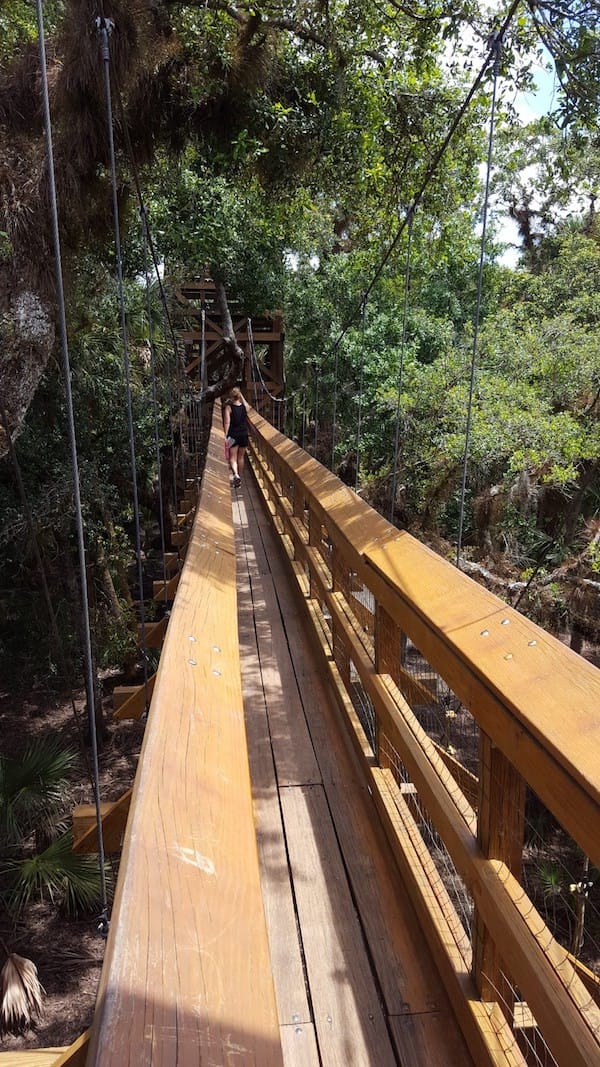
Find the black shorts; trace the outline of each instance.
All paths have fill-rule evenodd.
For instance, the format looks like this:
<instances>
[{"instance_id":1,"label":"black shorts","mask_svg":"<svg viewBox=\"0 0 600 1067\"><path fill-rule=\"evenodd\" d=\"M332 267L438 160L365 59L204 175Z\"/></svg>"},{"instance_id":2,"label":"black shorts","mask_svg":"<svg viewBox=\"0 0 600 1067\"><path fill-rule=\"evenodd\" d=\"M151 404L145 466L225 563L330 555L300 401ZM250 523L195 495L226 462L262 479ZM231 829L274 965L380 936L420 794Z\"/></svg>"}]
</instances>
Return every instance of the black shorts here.
<instances>
[{"instance_id":1,"label":"black shorts","mask_svg":"<svg viewBox=\"0 0 600 1067\"><path fill-rule=\"evenodd\" d=\"M242 447L246 448L248 444L248 434L241 433L236 435L230 435L233 437L234 443L233 447Z\"/></svg>"}]
</instances>

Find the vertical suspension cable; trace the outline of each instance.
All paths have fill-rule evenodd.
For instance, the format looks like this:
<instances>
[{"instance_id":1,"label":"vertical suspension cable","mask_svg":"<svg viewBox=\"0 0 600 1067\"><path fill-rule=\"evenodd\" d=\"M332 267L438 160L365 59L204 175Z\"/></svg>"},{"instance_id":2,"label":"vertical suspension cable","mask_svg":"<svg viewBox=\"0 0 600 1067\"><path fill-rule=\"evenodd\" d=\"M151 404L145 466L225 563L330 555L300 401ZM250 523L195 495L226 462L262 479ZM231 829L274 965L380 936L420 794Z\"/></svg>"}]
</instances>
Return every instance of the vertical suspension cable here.
<instances>
[{"instance_id":1,"label":"vertical suspension cable","mask_svg":"<svg viewBox=\"0 0 600 1067\"><path fill-rule=\"evenodd\" d=\"M456 566L460 570L460 554L462 546L467 476L472 415L472 407L475 383L477 347L481 310L483 274L491 173L494 138L495 110L502 38L501 32L495 34L492 42L494 49L493 80L488 142L486 176L482 214L482 227L477 288L476 309L475 313L466 424L463 466L460 500L459 527L457 539Z\"/></svg>"},{"instance_id":2,"label":"vertical suspension cable","mask_svg":"<svg viewBox=\"0 0 600 1067\"><path fill-rule=\"evenodd\" d=\"M334 374L333 402L332 405L332 437L331 460L331 469L333 473L335 463L335 451L337 432L337 402L338 380L339 354L339 344L335 349Z\"/></svg>"},{"instance_id":3,"label":"vertical suspension cable","mask_svg":"<svg viewBox=\"0 0 600 1067\"><path fill-rule=\"evenodd\" d=\"M314 458L317 459L318 437L319 404L319 399L320 369L318 363L315 362L314 367L315 387L315 391L314 395L315 399L315 417L314 440Z\"/></svg>"},{"instance_id":4,"label":"vertical suspension cable","mask_svg":"<svg viewBox=\"0 0 600 1067\"><path fill-rule=\"evenodd\" d=\"M107 937L109 924L104 845L100 796L98 748L95 715L95 696L85 550L79 471L71 381L71 372L67 332L55 174L42 4L42 0L36 0L38 39L49 187L59 324L67 414L68 433L74 493L80 584L82 606L85 679L94 782L93 786L98 844L98 860L101 885L101 913L98 923L98 932Z\"/></svg>"},{"instance_id":5,"label":"vertical suspension cable","mask_svg":"<svg viewBox=\"0 0 600 1067\"><path fill-rule=\"evenodd\" d=\"M117 271L118 300L120 313L128 431L133 497L135 544L139 593L139 601L145 706L146 713L149 707L148 665L146 641L144 596L141 551L141 538L135 442L134 432L129 352L124 291L117 185L110 75L110 60L109 35L113 27L112 20L100 16L96 22L101 38L101 50L104 72L108 140L111 174L116 263Z\"/></svg>"},{"instance_id":6,"label":"vertical suspension cable","mask_svg":"<svg viewBox=\"0 0 600 1067\"><path fill-rule=\"evenodd\" d=\"M409 210L407 237L407 245L405 269L403 315L399 366L395 431L395 439L389 521L393 524L395 508L399 450L399 438L401 407L401 396L403 381L404 358L406 338L408 305L410 286L411 252L414 212L411 206Z\"/></svg>"},{"instance_id":7,"label":"vertical suspension cable","mask_svg":"<svg viewBox=\"0 0 600 1067\"><path fill-rule=\"evenodd\" d=\"M304 382L302 388L303 401L302 406L302 420L301 441L301 445L302 449L305 449L306 416L307 387L306 382Z\"/></svg>"},{"instance_id":8,"label":"vertical suspension cable","mask_svg":"<svg viewBox=\"0 0 600 1067\"><path fill-rule=\"evenodd\" d=\"M146 309L148 324L148 335L150 352L152 383L152 398L154 426L155 452L157 467L159 498L159 514L161 549L163 565L164 599L166 607L168 601L166 559L166 549L164 527L164 509L162 479L162 468L158 419L157 385L156 376L156 359L150 290L150 282L148 266L148 243L146 211L144 207L139 211L142 223L142 237L143 261L146 291Z\"/></svg>"},{"instance_id":9,"label":"vertical suspension cable","mask_svg":"<svg viewBox=\"0 0 600 1067\"><path fill-rule=\"evenodd\" d=\"M365 354L365 334L367 295L364 292L362 303L361 349L361 358L359 382L359 402L357 428L356 449L355 491L358 491L360 464L361 434L362 424L362 410Z\"/></svg>"}]
</instances>

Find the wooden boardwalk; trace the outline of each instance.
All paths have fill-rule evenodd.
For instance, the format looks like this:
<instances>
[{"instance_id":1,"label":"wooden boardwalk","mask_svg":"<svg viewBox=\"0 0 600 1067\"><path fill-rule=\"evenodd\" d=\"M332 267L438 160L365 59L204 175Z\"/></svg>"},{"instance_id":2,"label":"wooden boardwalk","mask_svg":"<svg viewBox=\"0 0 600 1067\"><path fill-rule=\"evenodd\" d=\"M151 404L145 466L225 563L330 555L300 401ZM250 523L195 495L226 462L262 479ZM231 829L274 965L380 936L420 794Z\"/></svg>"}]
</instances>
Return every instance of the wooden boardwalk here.
<instances>
[{"instance_id":1,"label":"wooden boardwalk","mask_svg":"<svg viewBox=\"0 0 600 1067\"><path fill-rule=\"evenodd\" d=\"M466 1065L472 1063L374 809L363 775L345 735L334 700L314 657L287 567L249 473L234 499L242 683L263 894L285 1067L386 1067L390 1065Z\"/></svg>"}]
</instances>

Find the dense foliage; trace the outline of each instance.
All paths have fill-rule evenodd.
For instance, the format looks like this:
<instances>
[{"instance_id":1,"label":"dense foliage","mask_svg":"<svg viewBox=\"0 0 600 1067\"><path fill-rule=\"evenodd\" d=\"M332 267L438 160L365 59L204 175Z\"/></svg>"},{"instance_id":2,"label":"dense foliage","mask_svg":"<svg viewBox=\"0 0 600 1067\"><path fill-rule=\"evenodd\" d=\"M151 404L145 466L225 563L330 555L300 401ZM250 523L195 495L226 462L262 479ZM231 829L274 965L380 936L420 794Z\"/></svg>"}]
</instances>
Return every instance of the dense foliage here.
<instances>
[{"instance_id":1,"label":"dense foliage","mask_svg":"<svg viewBox=\"0 0 600 1067\"><path fill-rule=\"evenodd\" d=\"M509 212L519 224L523 251L517 268L503 266L499 241L488 235L478 344L473 348L482 185L491 86L489 69L429 182L429 166L485 57L498 17L468 0L450 14L432 3L226 4L222 1L128 4L114 0L111 45L119 192L144 554L158 544L156 505L158 481L142 250L133 172L139 173L158 257L166 266L169 292L181 277L208 269L246 312L284 307L287 340L288 430L355 484L383 511L421 535L449 543L457 537L470 363L476 361L466 500L464 553L521 579L533 570L547 578L563 563L592 579L598 567L597 546L600 358L597 336L600 242L595 206L598 171L597 8L582 1L517 6L503 41L494 176L497 213ZM57 343L34 14L31 5L12 0L3 6L0 84L0 255L3 260L0 385L55 606L66 665L60 661L42 606L31 530L8 455L0 463L0 557L4 575L0 651L8 677L29 684L66 673L79 645L72 494ZM65 0L45 6L69 332L97 662L111 664L133 649L132 514L119 313L116 301L104 90L93 3ZM170 485L182 410L170 336L154 285L151 296L159 374L161 482ZM522 130L512 106L513 89L533 83L532 58L540 44L560 55L555 116ZM417 192L408 293L404 303L407 231L387 253ZM547 621L557 625L575 616L560 591ZM361 318L362 292L370 292Z\"/></svg>"}]
</instances>

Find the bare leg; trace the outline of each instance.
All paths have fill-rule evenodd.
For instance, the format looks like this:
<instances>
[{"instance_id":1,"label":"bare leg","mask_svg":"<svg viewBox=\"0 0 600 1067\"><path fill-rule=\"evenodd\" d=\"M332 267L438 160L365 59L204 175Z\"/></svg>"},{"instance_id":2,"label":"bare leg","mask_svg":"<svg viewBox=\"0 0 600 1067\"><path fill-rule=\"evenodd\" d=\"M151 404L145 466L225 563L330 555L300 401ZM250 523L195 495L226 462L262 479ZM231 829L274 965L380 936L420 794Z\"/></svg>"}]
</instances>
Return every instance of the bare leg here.
<instances>
[{"instance_id":1,"label":"bare leg","mask_svg":"<svg viewBox=\"0 0 600 1067\"><path fill-rule=\"evenodd\" d=\"M239 446L237 452L238 450L238 471L240 478L244 470L245 456L246 451L245 446Z\"/></svg>"},{"instance_id":2,"label":"bare leg","mask_svg":"<svg viewBox=\"0 0 600 1067\"><path fill-rule=\"evenodd\" d=\"M229 454L229 462L231 470L234 476L234 478L239 476L238 473L238 458L239 446L231 446Z\"/></svg>"}]
</instances>

